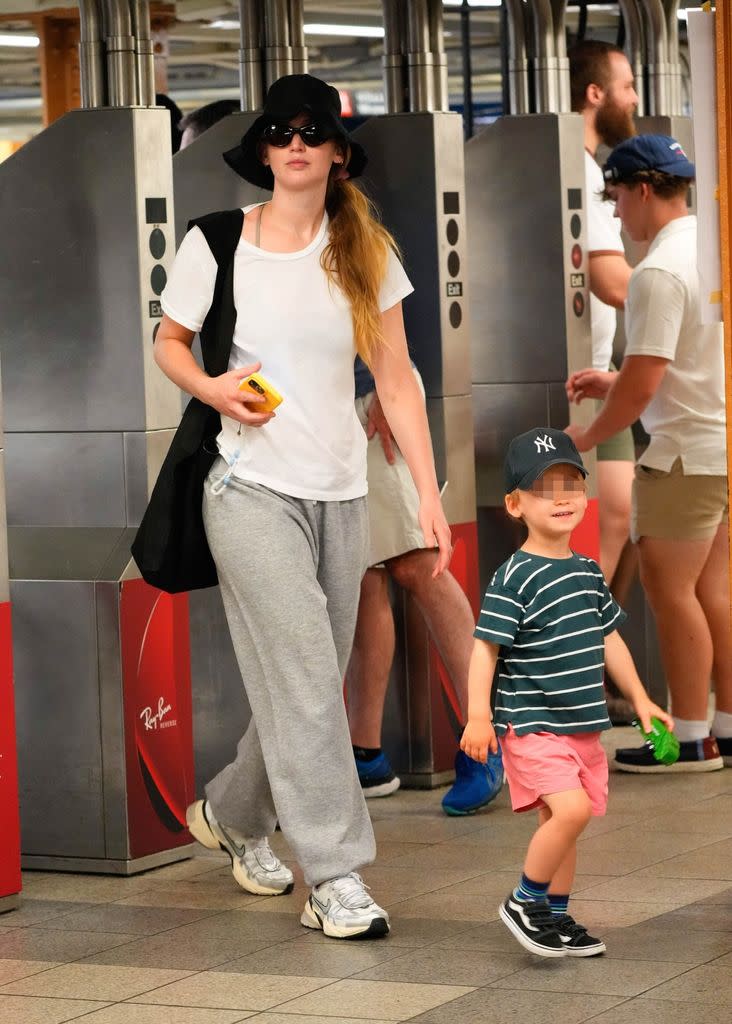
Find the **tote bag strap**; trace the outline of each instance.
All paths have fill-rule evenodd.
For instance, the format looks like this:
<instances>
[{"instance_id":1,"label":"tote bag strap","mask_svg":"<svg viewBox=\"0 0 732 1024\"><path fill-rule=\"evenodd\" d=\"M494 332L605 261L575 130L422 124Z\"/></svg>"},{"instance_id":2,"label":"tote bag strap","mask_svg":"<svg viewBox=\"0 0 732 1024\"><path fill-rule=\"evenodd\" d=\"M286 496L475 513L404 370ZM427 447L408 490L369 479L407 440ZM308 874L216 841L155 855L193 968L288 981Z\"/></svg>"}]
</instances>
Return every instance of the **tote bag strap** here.
<instances>
[{"instance_id":1,"label":"tote bag strap","mask_svg":"<svg viewBox=\"0 0 732 1024\"><path fill-rule=\"evenodd\" d=\"M242 231L244 216L242 208L210 214L191 221L189 227L197 226L202 232L217 263L217 272L212 303L200 332L200 337L204 367L209 376L217 376L227 371L237 314L233 293L233 279L234 257Z\"/></svg>"}]
</instances>

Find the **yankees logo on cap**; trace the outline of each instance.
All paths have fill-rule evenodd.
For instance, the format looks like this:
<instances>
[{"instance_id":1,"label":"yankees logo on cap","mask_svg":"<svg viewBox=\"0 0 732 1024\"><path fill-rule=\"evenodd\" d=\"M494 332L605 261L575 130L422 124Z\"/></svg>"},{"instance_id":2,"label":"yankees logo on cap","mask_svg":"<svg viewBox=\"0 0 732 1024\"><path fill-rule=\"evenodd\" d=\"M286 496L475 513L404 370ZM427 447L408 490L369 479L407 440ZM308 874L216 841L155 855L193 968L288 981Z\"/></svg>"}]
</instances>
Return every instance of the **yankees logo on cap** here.
<instances>
[{"instance_id":1,"label":"yankees logo on cap","mask_svg":"<svg viewBox=\"0 0 732 1024\"><path fill-rule=\"evenodd\" d=\"M580 455L573 441L564 431L549 427L536 427L514 438L510 443L504 464L505 490L507 494L516 489L527 489L551 466L562 464L574 465L586 478L587 471Z\"/></svg>"}]
</instances>

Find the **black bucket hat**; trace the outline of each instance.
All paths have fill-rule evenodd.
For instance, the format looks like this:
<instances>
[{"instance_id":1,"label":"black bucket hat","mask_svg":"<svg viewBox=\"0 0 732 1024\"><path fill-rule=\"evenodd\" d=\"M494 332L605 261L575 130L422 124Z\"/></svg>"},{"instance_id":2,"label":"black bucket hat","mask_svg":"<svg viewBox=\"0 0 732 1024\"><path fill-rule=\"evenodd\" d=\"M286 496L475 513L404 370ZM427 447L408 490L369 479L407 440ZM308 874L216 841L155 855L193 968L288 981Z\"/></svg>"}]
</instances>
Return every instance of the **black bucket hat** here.
<instances>
[{"instance_id":1,"label":"black bucket hat","mask_svg":"<svg viewBox=\"0 0 732 1024\"><path fill-rule=\"evenodd\" d=\"M362 146L350 137L341 119L341 105L338 90L319 79L306 74L283 76L271 85L266 97L263 114L254 121L237 146L222 155L226 163L245 180L256 186L272 191L274 187L274 179L271 169L259 160L258 147L264 129L271 123L286 123L303 112L311 114L315 120L327 126L333 133L333 137L350 147L350 157L347 167L348 176L353 179L362 173L367 163L367 156Z\"/></svg>"}]
</instances>

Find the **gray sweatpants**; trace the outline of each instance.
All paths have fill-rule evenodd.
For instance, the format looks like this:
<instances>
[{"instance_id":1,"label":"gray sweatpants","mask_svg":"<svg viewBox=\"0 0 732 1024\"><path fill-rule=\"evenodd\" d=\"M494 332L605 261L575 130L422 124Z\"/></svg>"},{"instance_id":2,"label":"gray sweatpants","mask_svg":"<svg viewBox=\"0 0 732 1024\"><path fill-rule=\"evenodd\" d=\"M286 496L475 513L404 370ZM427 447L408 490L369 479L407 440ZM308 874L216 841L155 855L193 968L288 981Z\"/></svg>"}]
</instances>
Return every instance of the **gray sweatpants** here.
<instances>
[{"instance_id":1,"label":"gray sweatpants","mask_svg":"<svg viewBox=\"0 0 732 1024\"><path fill-rule=\"evenodd\" d=\"M358 606L360 583L367 561L368 531L366 499L319 502L288 497L263 486L234 479L217 494L210 483L223 477L227 465L218 458L204 487L203 514L208 541L216 566L231 635L253 717L234 758L207 786L206 793L216 819L247 836L270 836L278 820L310 886L343 874L373 861L376 852L373 831L355 767L343 695L343 679L351 649Z\"/></svg>"}]
</instances>

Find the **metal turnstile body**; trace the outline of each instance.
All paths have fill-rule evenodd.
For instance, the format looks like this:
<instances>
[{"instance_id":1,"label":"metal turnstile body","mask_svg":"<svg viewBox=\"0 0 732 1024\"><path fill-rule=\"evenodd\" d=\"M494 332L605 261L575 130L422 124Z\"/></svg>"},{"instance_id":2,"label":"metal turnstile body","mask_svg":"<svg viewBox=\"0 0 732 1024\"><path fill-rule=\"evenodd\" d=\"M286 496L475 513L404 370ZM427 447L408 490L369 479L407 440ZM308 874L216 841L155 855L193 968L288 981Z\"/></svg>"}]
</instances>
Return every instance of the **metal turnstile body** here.
<instances>
[{"instance_id":1,"label":"metal turnstile body","mask_svg":"<svg viewBox=\"0 0 732 1024\"><path fill-rule=\"evenodd\" d=\"M390 114L370 119L354 133L370 156L363 183L381 210L383 222L401 246L406 270L416 290L404 303L405 324L411 353L424 379L438 479L443 486L443 505L453 533L454 552L451 569L476 611L479 596L469 332L466 229L470 230L466 213L461 116L444 112ZM453 686L413 599L398 593L396 612L398 644L384 716L383 744L404 785L424 787L436 786L451 779L456 746L456 722L462 718Z\"/></svg>"},{"instance_id":2,"label":"metal turnstile body","mask_svg":"<svg viewBox=\"0 0 732 1024\"><path fill-rule=\"evenodd\" d=\"M4 473L4 446L1 406L0 401L0 838L0 914L18 907L21 888L20 853L20 834L15 715L12 658L11 612L9 595Z\"/></svg>"},{"instance_id":3,"label":"metal turnstile body","mask_svg":"<svg viewBox=\"0 0 732 1024\"><path fill-rule=\"evenodd\" d=\"M186 595L170 597L144 584L131 560L130 544L180 414L179 394L154 364L151 344L161 313L159 299L174 248L168 112L157 108L86 109L69 113L23 147L0 167L0 228L4 241L0 266L1 346L4 375L10 588L13 602L23 860L26 867L128 873L189 856L192 848L185 826L185 806L193 797L190 691Z\"/></svg>"},{"instance_id":4,"label":"metal turnstile body","mask_svg":"<svg viewBox=\"0 0 732 1024\"><path fill-rule=\"evenodd\" d=\"M563 429L570 419L564 384L570 372L592 364L586 224L587 197L585 193L583 123L579 114L514 115L501 118L467 143L466 150L471 285L472 350L481 577L485 586L493 570L514 550L523 537L504 512L502 464L511 437L542 423ZM642 600L636 601L624 632L642 676L656 694L664 690L651 618ZM582 456L589 470L589 507L581 528L572 538L573 547L594 558L599 558L599 523L595 453ZM586 402L575 408L574 421L587 425L595 415L595 403Z\"/></svg>"}]
</instances>

